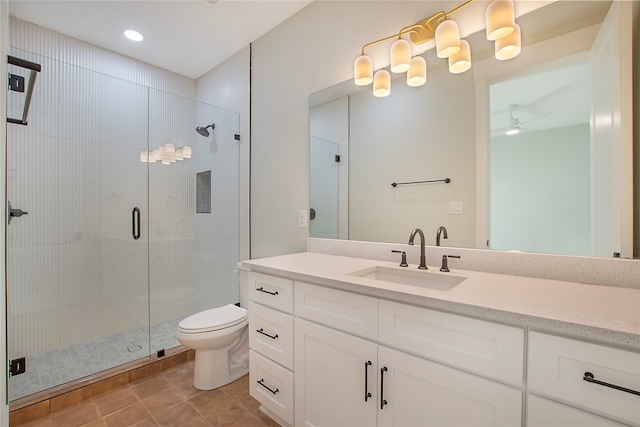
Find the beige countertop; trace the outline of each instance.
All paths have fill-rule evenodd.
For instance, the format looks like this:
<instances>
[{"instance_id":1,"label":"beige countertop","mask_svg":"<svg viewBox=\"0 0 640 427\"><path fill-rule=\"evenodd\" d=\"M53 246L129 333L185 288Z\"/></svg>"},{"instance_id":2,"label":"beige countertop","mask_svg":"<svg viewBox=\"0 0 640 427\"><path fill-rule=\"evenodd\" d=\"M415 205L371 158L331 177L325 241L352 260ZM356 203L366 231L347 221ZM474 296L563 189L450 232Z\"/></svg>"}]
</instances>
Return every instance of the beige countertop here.
<instances>
[{"instance_id":1,"label":"beige countertop","mask_svg":"<svg viewBox=\"0 0 640 427\"><path fill-rule=\"evenodd\" d=\"M455 269L450 267L450 273L443 273L431 266L428 271L428 275L446 278L454 275L465 279L451 290L439 290L361 277L349 274L377 267L387 267L402 272L421 273L414 264L403 268L392 262L308 252L244 261L242 265L254 271L391 300L498 322L595 340L640 351L640 289L585 284L579 283Z\"/></svg>"}]
</instances>

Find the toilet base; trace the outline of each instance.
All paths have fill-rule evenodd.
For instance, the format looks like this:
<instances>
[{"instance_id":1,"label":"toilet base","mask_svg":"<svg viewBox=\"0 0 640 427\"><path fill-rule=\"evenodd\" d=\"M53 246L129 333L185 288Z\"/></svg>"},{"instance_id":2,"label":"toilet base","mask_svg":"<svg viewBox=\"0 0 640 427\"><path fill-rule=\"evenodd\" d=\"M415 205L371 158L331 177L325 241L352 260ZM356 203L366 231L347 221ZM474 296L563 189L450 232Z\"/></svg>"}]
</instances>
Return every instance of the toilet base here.
<instances>
[{"instance_id":1,"label":"toilet base","mask_svg":"<svg viewBox=\"0 0 640 427\"><path fill-rule=\"evenodd\" d=\"M210 350L196 350L195 354L194 369L194 377L193 384L196 389L203 390L211 390L228 384L248 374L249 370L248 349L248 339L244 339L245 342L237 343L233 346L241 345L238 349L239 356L238 360L233 360L228 347L220 349Z\"/></svg>"}]
</instances>

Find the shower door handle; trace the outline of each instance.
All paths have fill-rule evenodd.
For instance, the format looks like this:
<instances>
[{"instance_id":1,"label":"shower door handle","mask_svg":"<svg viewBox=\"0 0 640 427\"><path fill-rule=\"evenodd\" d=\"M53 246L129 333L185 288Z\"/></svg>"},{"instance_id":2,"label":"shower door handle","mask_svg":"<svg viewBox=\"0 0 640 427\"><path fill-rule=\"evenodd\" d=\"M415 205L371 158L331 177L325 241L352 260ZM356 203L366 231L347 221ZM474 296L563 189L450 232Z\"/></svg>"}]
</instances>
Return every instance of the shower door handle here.
<instances>
[{"instance_id":1,"label":"shower door handle","mask_svg":"<svg viewBox=\"0 0 640 427\"><path fill-rule=\"evenodd\" d=\"M138 239L140 238L140 209L136 206L132 211L132 233L133 239L137 240Z\"/></svg>"}]
</instances>

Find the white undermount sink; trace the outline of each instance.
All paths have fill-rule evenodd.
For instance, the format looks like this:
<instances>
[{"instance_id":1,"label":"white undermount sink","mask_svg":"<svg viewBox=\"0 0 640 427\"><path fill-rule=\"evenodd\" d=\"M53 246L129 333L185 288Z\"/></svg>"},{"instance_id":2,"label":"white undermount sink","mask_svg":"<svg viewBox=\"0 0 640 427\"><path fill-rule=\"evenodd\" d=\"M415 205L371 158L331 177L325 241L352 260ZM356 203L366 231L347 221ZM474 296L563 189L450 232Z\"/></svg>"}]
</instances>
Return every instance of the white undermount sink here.
<instances>
[{"instance_id":1,"label":"white undermount sink","mask_svg":"<svg viewBox=\"0 0 640 427\"><path fill-rule=\"evenodd\" d=\"M466 279L466 277L456 276L449 273L436 273L424 270L419 270L414 267L394 268L382 266L375 266L366 269L348 273L348 275L398 284L407 285L443 291L449 291Z\"/></svg>"}]
</instances>

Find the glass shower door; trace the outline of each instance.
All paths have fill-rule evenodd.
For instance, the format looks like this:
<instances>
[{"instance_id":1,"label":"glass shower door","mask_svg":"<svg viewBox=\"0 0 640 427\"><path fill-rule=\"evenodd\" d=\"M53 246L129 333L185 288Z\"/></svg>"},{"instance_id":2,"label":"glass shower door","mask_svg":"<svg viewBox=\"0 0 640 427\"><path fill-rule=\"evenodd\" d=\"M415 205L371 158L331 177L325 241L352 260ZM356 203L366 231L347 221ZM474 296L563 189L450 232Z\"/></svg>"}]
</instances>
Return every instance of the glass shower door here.
<instances>
[{"instance_id":1,"label":"glass shower door","mask_svg":"<svg viewBox=\"0 0 640 427\"><path fill-rule=\"evenodd\" d=\"M150 215L148 223L143 225L143 231L149 235L149 286L151 346L151 353L177 346L176 329L181 320L197 312L239 301L238 276L234 273L239 259L239 139L239 114L235 112L155 89L149 89L149 149L153 151L172 143L174 149L189 147L192 157L163 163L158 160L149 164L149 197ZM208 131L205 135L195 131L199 127L207 127Z\"/></svg>"},{"instance_id":2,"label":"glass shower door","mask_svg":"<svg viewBox=\"0 0 640 427\"><path fill-rule=\"evenodd\" d=\"M8 359L25 358L26 372L11 377L9 383L10 401L149 355L148 260L147 236L140 236L141 224L148 220L148 164L140 162L140 152L147 149L148 88L27 52L15 50L10 54L43 65L33 92L27 125L7 124L7 201L28 214L12 218L7 227ZM21 116L24 100L21 93L7 92L8 116ZM22 70L9 66L9 73L21 74Z\"/></svg>"}]
</instances>

